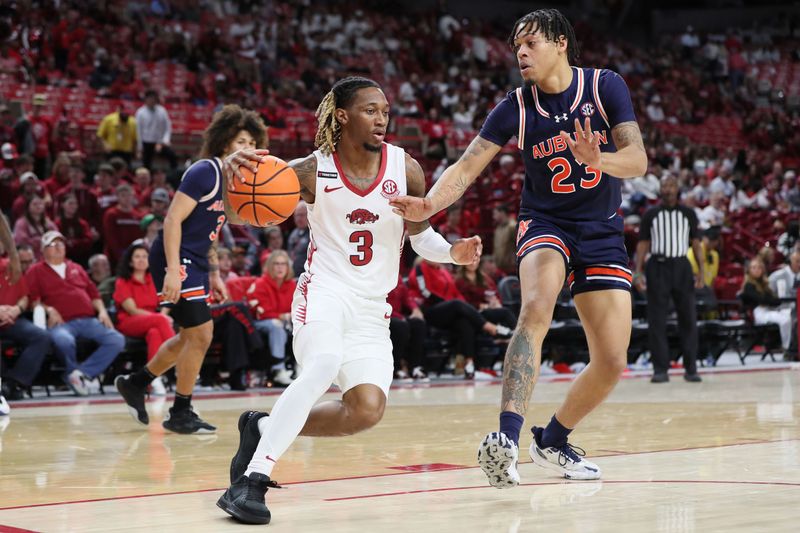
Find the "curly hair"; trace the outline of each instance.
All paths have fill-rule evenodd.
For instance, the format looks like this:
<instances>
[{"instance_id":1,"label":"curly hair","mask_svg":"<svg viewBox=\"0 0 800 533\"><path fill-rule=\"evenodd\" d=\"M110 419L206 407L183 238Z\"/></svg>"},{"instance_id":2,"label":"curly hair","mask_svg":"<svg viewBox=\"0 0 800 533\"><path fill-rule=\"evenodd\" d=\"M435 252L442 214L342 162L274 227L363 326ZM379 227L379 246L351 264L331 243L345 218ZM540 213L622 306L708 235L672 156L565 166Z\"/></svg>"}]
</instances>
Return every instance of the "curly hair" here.
<instances>
[{"instance_id":1,"label":"curly hair","mask_svg":"<svg viewBox=\"0 0 800 533\"><path fill-rule=\"evenodd\" d=\"M547 41L556 43L563 36L567 42L567 56L570 62L574 63L578 59L580 52L579 46L572 26L568 19L557 9L540 9L525 15L516 21L507 40L508 45L516 52L514 45L514 41L520 34L541 31Z\"/></svg>"},{"instance_id":2,"label":"curly hair","mask_svg":"<svg viewBox=\"0 0 800 533\"><path fill-rule=\"evenodd\" d=\"M319 124L315 139L315 145L324 154L329 155L336 150L336 146L341 137L341 126L335 117L335 109L340 108L345 108L350 105L357 91L363 88L380 88L379 83L367 78L354 76L344 78L336 82L320 103L316 111L316 115Z\"/></svg>"},{"instance_id":3,"label":"curly hair","mask_svg":"<svg viewBox=\"0 0 800 533\"><path fill-rule=\"evenodd\" d=\"M135 251L141 249L149 253L149 248L142 239L138 239L132 243L125 251L117 266L117 277L128 280L133 276L133 269L131 265L132 258Z\"/></svg>"},{"instance_id":4,"label":"curly hair","mask_svg":"<svg viewBox=\"0 0 800 533\"><path fill-rule=\"evenodd\" d=\"M246 110L235 104L224 105L220 111L215 114L211 123L203 133L203 144L199 156L203 158L216 157L221 157L230 143L234 140L240 131L247 131L255 140L257 148L265 148L267 140L267 130L258 112Z\"/></svg>"}]
</instances>

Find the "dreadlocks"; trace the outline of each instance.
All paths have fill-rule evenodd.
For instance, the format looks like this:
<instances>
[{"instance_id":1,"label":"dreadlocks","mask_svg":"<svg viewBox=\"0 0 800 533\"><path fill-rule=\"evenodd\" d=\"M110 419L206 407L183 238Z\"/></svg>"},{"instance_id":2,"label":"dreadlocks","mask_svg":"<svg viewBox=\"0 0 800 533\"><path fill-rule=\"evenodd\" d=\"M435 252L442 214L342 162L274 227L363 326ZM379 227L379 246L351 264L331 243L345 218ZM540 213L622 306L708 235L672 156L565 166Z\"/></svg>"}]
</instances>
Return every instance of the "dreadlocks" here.
<instances>
[{"instance_id":1,"label":"dreadlocks","mask_svg":"<svg viewBox=\"0 0 800 533\"><path fill-rule=\"evenodd\" d=\"M522 34L541 31L547 41L557 43L562 36L567 40L567 59L572 63L577 61L580 50L571 23L561 12L555 9L541 9L532 12L522 17L515 23L507 42L513 49L515 39Z\"/></svg>"},{"instance_id":2,"label":"dreadlocks","mask_svg":"<svg viewBox=\"0 0 800 533\"><path fill-rule=\"evenodd\" d=\"M320 103L316 111L316 115L319 124L315 139L315 146L321 150L327 156L336 150L336 146L341 137L341 126L334 116L336 108L346 108L351 102L356 93L359 89L372 87L380 88L379 84L370 79L359 77L346 77L336 82Z\"/></svg>"}]
</instances>

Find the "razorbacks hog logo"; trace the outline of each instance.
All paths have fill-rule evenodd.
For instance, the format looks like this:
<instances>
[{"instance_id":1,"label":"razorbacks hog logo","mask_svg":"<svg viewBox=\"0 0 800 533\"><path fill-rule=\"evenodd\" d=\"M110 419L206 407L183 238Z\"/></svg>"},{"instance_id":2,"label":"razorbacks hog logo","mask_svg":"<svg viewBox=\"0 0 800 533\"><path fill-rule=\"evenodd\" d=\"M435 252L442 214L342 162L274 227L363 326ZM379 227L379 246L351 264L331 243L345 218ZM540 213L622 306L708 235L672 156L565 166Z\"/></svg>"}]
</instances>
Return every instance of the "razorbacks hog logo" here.
<instances>
[{"instance_id":1,"label":"razorbacks hog logo","mask_svg":"<svg viewBox=\"0 0 800 533\"><path fill-rule=\"evenodd\" d=\"M363 224L373 223L379 220L379 214L375 214L365 209L357 209L350 213L346 215L347 220L352 224L365 225Z\"/></svg>"},{"instance_id":2,"label":"razorbacks hog logo","mask_svg":"<svg viewBox=\"0 0 800 533\"><path fill-rule=\"evenodd\" d=\"M385 197L390 199L395 197L399 195L399 192L397 184L395 181L389 179L383 182L382 187L381 195Z\"/></svg>"},{"instance_id":3,"label":"razorbacks hog logo","mask_svg":"<svg viewBox=\"0 0 800 533\"><path fill-rule=\"evenodd\" d=\"M520 241L523 237L527 231L530 224L531 220L521 220L518 228L516 242L518 246Z\"/></svg>"}]
</instances>

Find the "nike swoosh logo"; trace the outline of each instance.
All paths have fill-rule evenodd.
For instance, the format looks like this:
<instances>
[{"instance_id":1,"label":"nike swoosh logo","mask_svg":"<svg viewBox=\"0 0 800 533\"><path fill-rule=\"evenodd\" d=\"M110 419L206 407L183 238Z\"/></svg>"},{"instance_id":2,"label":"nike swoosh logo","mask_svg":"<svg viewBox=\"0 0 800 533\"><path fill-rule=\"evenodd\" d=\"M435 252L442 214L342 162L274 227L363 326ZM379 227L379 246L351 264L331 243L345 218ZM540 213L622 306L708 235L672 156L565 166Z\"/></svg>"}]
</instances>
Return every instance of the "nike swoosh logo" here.
<instances>
[{"instance_id":1,"label":"nike swoosh logo","mask_svg":"<svg viewBox=\"0 0 800 533\"><path fill-rule=\"evenodd\" d=\"M334 187L326 186L325 185L324 192L326 192L327 193L335 191L339 189L343 188L343 186Z\"/></svg>"}]
</instances>

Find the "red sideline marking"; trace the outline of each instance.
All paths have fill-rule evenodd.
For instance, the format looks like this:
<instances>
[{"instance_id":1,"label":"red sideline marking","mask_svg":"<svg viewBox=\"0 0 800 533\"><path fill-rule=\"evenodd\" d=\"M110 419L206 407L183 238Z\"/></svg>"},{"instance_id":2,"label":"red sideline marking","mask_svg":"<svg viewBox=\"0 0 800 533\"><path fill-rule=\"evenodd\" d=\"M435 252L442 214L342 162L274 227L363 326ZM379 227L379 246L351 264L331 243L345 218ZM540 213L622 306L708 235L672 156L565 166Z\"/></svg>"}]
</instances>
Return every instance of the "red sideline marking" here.
<instances>
[{"instance_id":1,"label":"red sideline marking","mask_svg":"<svg viewBox=\"0 0 800 533\"><path fill-rule=\"evenodd\" d=\"M430 464L425 464L389 467L389 469L405 471L406 472L430 472L468 468L473 468L462 465L458 465L443 463L432 463Z\"/></svg>"},{"instance_id":2,"label":"red sideline marking","mask_svg":"<svg viewBox=\"0 0 800 533\"><path fill-rule=\"evenodd\" d=\"M39 402L27 400L8 402L16 409L47 407L68 406L82 404L97 405L125 403L121 398L99 398L97 399L72 399L45 401ZM396 384L391 386L392 390L428 388L467 387L471 386L480 387L494 385L502 383L502 378L484 381L460 381L424 384ZM225 392L205 394L200 393L193 398L197 400L230 399L254 397L279 396L283 390L264 390L266 391L233 393ZM796 371L796 369L787 366L778 368L759 368L704 371L698 371L704 375L750 373L767 372ZM540 378L539 382L556 383L573 381L579 374L544 376ZM623 374L622 379L650 379L651 372L639 375ZM679 375L684 372L680 369L674 369L669 375ZM171 394L166 398L170 399L175 396ZM329 392L336 392L336 389L329 389Z\"/></svg>"},{"instance_id":3,"label":"red sideline marking","mask_svg":"<svg viewBox=\"0 0 800 533\"><path fill-rule=\"evenodd\" d=\"M200 493L226 490L223 488L209 488L193 490L123 496L93 499L55 502L22 505L7 507L0 507L0 511L29 508L43 507L119 500ZM608 457L614 455L634 455L652 453L658 453L682 451L690 451L711 448L787 442L799 441L800 439L789 439L767 440L751 443L737 443L724 445L666 449L640 452L626 452L622 454L602 455L594 455L591 457ZM281 483L282 486L365 479L417 474L422 472L409 472L405 471L380 474L365 475ZM454 466L448 470L455 470L478 469L478 466ZM539 483L539 485L559 484L565 482L562 480L558 482ZM780 482L742 482L746 483L781 484ZM784 483L786 484L800 486L800 483ZM519 464L531 464L530 460ZM612 481L603 481L603 483L615 483ZM731 483L723 481L717 481L717 483ZM692 481L675 481L688 483ZM652 481L656 482L666 482L664 481Z\"/></svg>"},{"instance_id":4,"label":"red sideline marking","mask_svg":"<svg viewBox=\"0 0 800 533\"><path fill-rule=\"evenodd\" d=\"M645 484L649 483L662 484L675 484L679 483L694 484L732 484L785 486L800 487L800 483L784 482L752 481L696 480L610 480L608 481L598 481L598 483L607 484ZM492 487L488 485L479 485L481 486L449 487L434 489L425 489L409 491L404 491L335 498L330 498L323 500L329 502L349 500L364 499L392 496L465 490L480 489L491 489ZM532 483L520 483L519 486L536 486L561 485L565 481L561 481Z\"/></svg>"},{"instance_id":5,"label":"red sideline marking","mask_svg":"<svg viewBox=\"0 0 800 533\"><path fill-rule=\"evenodd\" d=\"M34 530L23 529L5 525L0 525L0 533L39 533Z\"/></svg>"}]
</instances>

